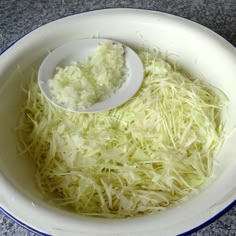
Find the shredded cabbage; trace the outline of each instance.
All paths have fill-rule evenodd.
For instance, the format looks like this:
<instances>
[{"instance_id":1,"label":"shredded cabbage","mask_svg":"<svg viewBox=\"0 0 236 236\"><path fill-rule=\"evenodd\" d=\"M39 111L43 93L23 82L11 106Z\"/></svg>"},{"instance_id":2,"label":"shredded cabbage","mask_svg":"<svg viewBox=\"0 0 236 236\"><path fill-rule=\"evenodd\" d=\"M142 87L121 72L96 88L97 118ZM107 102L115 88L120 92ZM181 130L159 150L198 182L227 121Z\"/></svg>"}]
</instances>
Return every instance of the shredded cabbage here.
<instances>
[{"instance_id":1,"label":"shredded cabbage","mask_svg":"<svg viewBox=\"0 0 236 236\"><path fill-rule=\"evenodd\" d=\"M155 52L141 51L139 54L144 64L145 72L145 78L141 88L135 96L123 105L112 110L99 113L89 114L70 113L56 107L47 102L41 93L36 82L32 80L28 92L28 98L23 107L18 129L19 133L19 139L23 145L23 150L29 154L34 160L36 165L36 182L43 193L53 195L53 202L59 206L68 208L84 215L118 218L152 213L161 210L187 196L201 185L211 174L215 156L223 141L223 123L221 119L221 113L227 98L220 90L198 79L193 79L182 72Z\"/></svg>"},{"instance_id":2,"label":"shredded cabbage","mask_svg":"<svg viewBox=\"0 0 236 236\"><path fill-rule=\"evenodd\" d=\"M57 67L55 76L47 81L52 95L52 99L57 103L62 104L71 109L76 109L86 108L99 101L101 101L108 97L121 86L127 76L125 61L125 52L122 44L118 43L105 42L99 45L95 50L93 57L86 58L83 62L74 62L70 65L63 67Z\"/></svg>"}]
</instances>

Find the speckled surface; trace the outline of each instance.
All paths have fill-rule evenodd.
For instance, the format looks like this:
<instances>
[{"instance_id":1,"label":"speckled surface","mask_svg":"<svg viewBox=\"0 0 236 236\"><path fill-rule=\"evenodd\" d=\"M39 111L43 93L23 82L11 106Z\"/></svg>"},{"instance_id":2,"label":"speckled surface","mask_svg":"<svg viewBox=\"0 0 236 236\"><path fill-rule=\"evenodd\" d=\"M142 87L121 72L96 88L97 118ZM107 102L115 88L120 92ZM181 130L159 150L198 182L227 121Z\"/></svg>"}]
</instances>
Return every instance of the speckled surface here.
<instances>
[{"instance_id":1,"label":"speckled surface","mask_svg":"<svg viewBox=\"0 0 236 236\"><path fill-rule=\"evenodd\" d=\"M109 1L101 0L91 0L89 1L75 0L0 0L0 53L10 46L13 42L34 29L44 24L59 18L69 15L97 9L124 7L133 8L139 8L163 11L187 18L197 22L213 30L222 36L236 47L236 0L158 0L154 1L148 0L143 1L133 0L113 0ZM236 206L222 216L211 224L190 235L195 236L236 236ZM16 224L0 212L0 236L35 236L36 234L31 233Z\"/></svg>"}]
</instances>

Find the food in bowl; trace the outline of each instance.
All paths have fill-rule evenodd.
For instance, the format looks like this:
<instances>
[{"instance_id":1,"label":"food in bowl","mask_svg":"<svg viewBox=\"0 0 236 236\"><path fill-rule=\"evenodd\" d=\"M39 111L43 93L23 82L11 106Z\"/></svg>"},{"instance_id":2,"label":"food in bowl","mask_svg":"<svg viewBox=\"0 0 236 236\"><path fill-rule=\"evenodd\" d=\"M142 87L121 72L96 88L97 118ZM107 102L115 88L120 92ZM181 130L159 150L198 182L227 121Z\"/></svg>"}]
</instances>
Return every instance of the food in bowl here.
<instances>
[{"instance_id":1,"label":"food in bowl","mask_svg":"<svg viewBox=\"0 0 236 236\"><path fill-rule=\"evenodd\" d=\"M36 182L42 193L54 195L53 202L57 205L77 212L84 215L118 218L154 213L178 202L200 186L211 175L214 162L214 157L224 141L223 125L221 114L227 99L222 91L199 79L193 78L155 51L141 50L139 55L144 65L145 73L144 81L138 93L126 103L119 107L108 111L91 114L81 114L64 111L52 105L44 98L39 89L36 80L32 80L27 91L27 98L21 113L18 129L18 136L21 143L21 151L26 152L34 161L36 165Z\"/></svg>"},{"instance_id":2,"label":"food in bowl","mask_svg":"<svg viewBox=\"0 0 236 236\"><path fill-rule=\"evenodd\" d=\"M110 42L106 42L98 45L95 50L94 54L81 62L74 62L64 67L58 66L55 75L47 81L49 87L52 95L52 100L57 104L61 104L72 110L77 110L87 108L92 105L109 97L119 89L127 77L127 71L125 57L125 51L123 45L119 43Z\"/></svg>"}]
</instances>

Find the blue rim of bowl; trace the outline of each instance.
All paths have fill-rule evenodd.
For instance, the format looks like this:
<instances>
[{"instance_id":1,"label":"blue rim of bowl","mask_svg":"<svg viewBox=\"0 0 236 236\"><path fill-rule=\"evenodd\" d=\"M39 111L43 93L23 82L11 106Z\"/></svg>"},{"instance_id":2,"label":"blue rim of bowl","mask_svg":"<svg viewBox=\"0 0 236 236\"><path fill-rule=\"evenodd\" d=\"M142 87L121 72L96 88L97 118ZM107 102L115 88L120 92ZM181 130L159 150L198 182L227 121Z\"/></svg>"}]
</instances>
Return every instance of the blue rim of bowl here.
<instances>
[{"instance_id":1,"label":"blue rim of bowl","mask_svg":"<svg viewBox=\"0 0 236 236\"><path fill-rule=\"evenodd\" d=\"M236 199L232 202L222 210L212 217L203 223L187 231L177 235L175 236L188 236L193 233L209 225L218 219L226 213L232 208L236 205ZM25 224L17 219L1 207L0 208L0 212L1 212L15 223L20 226L21 226L26 229L31 233L35 233L40 236L52 236L52 235L40 232ZM11 43L4 49L0 52L0 56L11 47L27 35L34 31L34 29L26 34L20 37ZM174 14L163 12L163 13L167 14L174 15L181 18L202 26L210 30L219 36L230 44L228 41L218 34L212 30L198 23L183 17L178 16ZM94 9L96 10L92 10L78 13L69 15L61 18L57 19L58 20L68 17L77 15L83 13L103 10L105 9ZM153 10L149 10L140 8L137 10L142 10L151 11ZM46 23L47 24L57 20L53 20L53 21ZM130 8L131 9L137 9L135 8ZM35 29L36 31L39 27ZM130 9L128 8L126 8L126 9ZM41 27L44 25L40 26Z\"/></svg>"},{"instance_id":2,"label":"blue rim of bowl","mask_svg":"<svg viewBox=\"0 0 236 236\"><path fill-rule=\"evenodd\" d=\"M214 216L205 222L183 233L176 235L179 236L188 236L193 233L209 225L215 221L226 213L232 208L235 206L236 206L236 200L235 200L222 210ZM20 221L13 216L2 208L1 206L0 208L0 212L10 219L15 223L20 226L32 233L34 233L38 235L39 236L52 236L52 235L40 232L41 231L36 230Z\"/></svg>"},{"instance_id":3,"label":"blue rim of bowl","mask_svg":"<svg viewBox=\"0 0 236 236\"><path fill-rule=\"evenodd\" d=\"M52 235L44 233L41 232L37 230L32 228L24 223L20 221L13 216L2 208L1 206L0 208L0 212L15 223L25 229L29 232L33 233L39 236L52 236Z\"/></svg>"}]
</instances>

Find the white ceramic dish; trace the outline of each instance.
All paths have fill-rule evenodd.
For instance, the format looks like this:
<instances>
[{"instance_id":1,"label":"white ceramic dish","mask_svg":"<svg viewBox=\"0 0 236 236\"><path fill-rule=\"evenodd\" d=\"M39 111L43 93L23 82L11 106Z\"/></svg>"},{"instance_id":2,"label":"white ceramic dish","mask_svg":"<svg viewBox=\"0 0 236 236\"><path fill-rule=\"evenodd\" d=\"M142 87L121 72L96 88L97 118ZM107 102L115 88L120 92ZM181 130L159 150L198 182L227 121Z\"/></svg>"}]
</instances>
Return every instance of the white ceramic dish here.
<instances>
[{"instance_id":1,"label":"white ceramic dish","mask_svg":"<svg viewBox=\"0 0 236 236\"><path fill-rule=\"evenodd\" d=\"M109 9L80 14L59 20L46 25L30 33L14 44L0 56L0 128L1 132L0 141L0 207L25 224L45 234L62 236L99 235L133 235L137 236L178 235L197 227L216 215L235 201L236 191L236 151L234 147L236 142L236 136L235 132L229 136L217 158L220 164L215 170L216 179L191 198L175 207L171 207L153 216L116 220L89 218L83 217L54 208L46 203L34 183L34 171L32 163L16 154L16 149L14 129L17 119L16 112L20 105L19 88L21 81L31 73L30 66L36 68L47 54L49 49L53 49L70 40L74 39L91 37L98 34L104 38L111 38L125 43L131 46L159 47L163 51L174 55L182 65L192 73L205 79L221 89L228 95L230 102L227 114L227 131L236 125L236 95L235 90L236 76L236 52L235 48L215 33L197 24L178 17L162 13L143 10L119 9ZM23 76L19 71L20 66Z\"/></svg>"},{"instance_id":2,"label":"white ceramic dish","mask_svg":"<svg viewBox=\"0 0 236 236\"><path fill-rule=\"evenodd\" d=\"M125 55L125 61L127 69L127 74L125 82L121 86L118 90L108 97L102 101L97 102L87 108L83 109L72 109L67 107L66 104L60 104L53 100L50 88L49 87L47 81L54 76L56 67L60 66L64 67L69 65L73 62L81 62L85 60L85 58L91 57L94 53L99 44L109 41L113 43L119 43L112 40L97 38L91 38L87 39L83 39L70 41L62 46L57 48L46 57L40 67L38 73L38 78L39 86L41 90L44 95L52 104L68 111L84 113L88 113L99 112L112 109L119 106L129 100L137 92L141 85L143 81L144 75L144 70L143 65L138 55L130 48L124 45Z\"/></svg>"}]
</instances>

